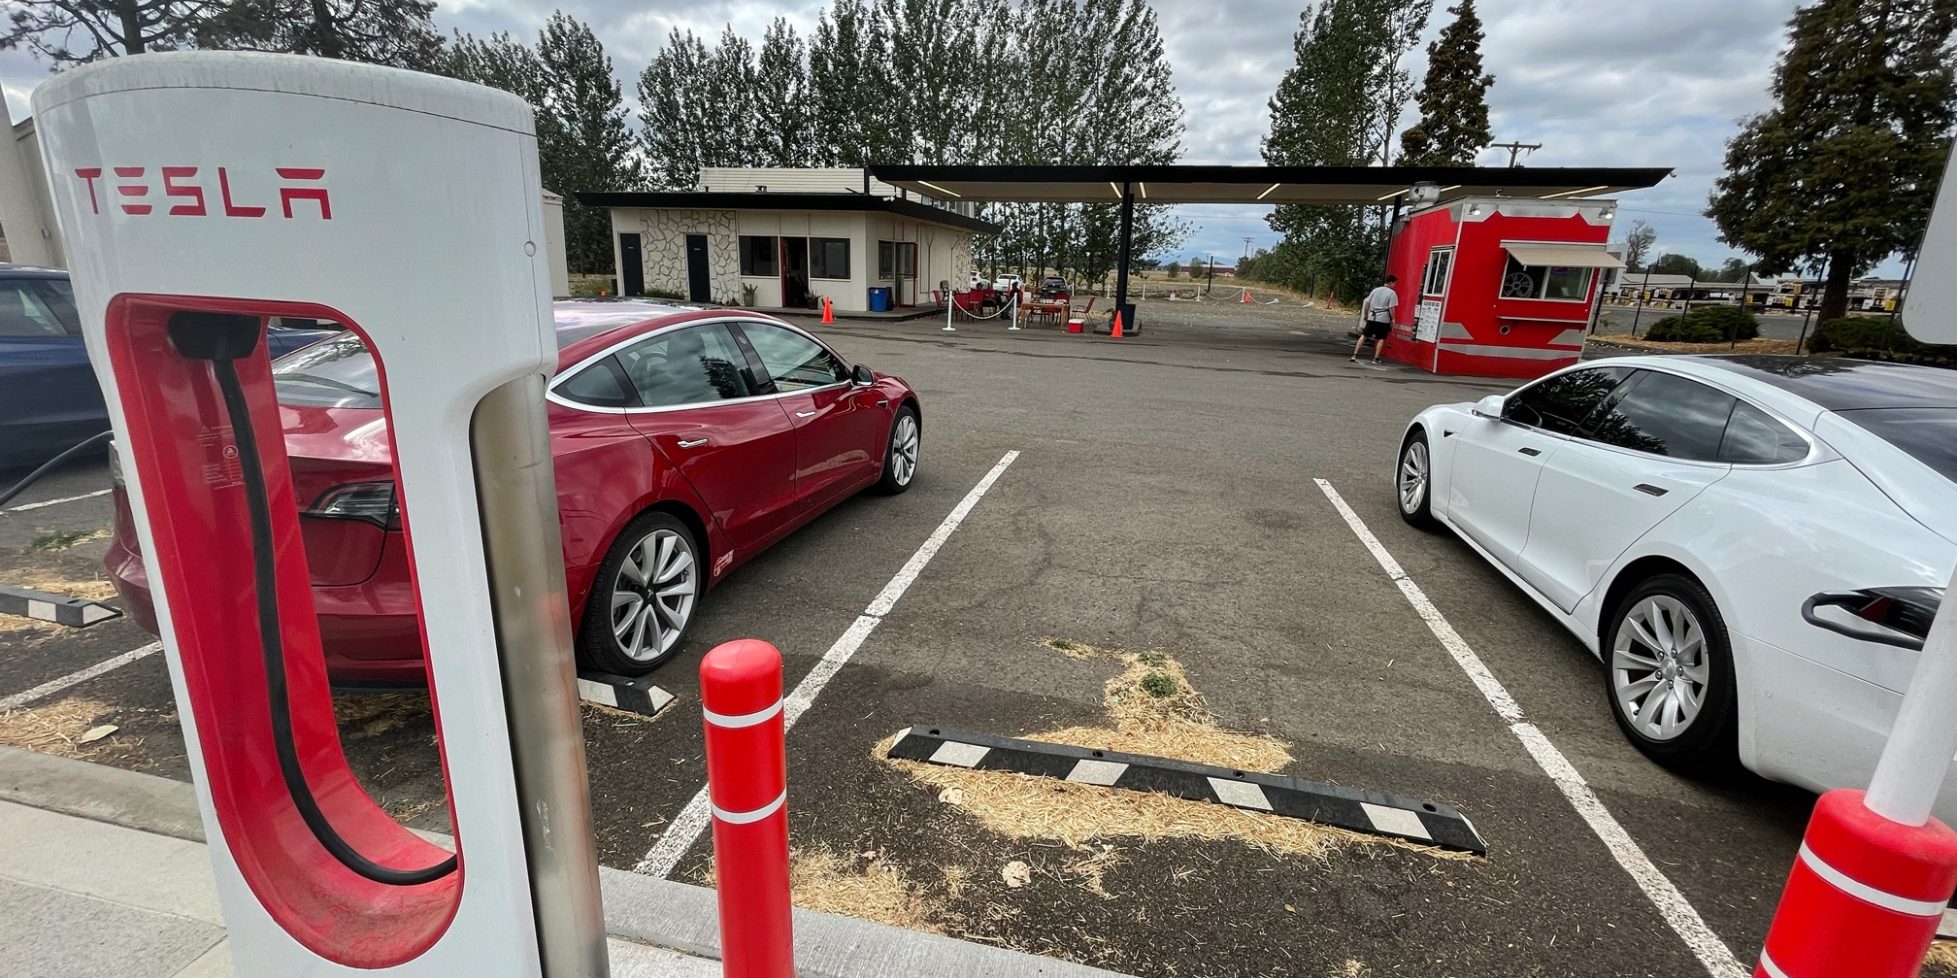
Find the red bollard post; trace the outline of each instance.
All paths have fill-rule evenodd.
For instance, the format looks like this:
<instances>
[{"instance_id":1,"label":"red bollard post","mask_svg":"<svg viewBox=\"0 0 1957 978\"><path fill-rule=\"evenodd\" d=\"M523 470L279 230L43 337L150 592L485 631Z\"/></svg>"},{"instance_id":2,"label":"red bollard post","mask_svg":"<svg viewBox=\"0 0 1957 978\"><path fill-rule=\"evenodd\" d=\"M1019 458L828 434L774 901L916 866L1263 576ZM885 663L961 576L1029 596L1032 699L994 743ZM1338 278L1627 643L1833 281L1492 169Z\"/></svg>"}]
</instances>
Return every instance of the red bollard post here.
<instances>
[{"instance_id":1,"label":"red bollard post","mask_svg":"<svg viewBox=\"0 0 1957 978\"><path fill-rule=\"evenodd\" d=\"M1908 978L1918 974L1951 893L1957 888L1957 833L1934 818L1915 827L1892 821L1868 809L1861 791L1841 789L1824 793L1815 808L1754 973L1755 978Z\"/></svg>"},{"instance_id":2,"label":"red bollard post","mask_svg":"<svg viewBox=\"0 0 1957 978\"><path fill-rule=\"evenodd\" d=\"M728 978L794 978L791 925L781 656L775 646L759 640L745 639L722 644L707 653L700 668L708 779L724 975Z\"/></svg>"}]
</instances>

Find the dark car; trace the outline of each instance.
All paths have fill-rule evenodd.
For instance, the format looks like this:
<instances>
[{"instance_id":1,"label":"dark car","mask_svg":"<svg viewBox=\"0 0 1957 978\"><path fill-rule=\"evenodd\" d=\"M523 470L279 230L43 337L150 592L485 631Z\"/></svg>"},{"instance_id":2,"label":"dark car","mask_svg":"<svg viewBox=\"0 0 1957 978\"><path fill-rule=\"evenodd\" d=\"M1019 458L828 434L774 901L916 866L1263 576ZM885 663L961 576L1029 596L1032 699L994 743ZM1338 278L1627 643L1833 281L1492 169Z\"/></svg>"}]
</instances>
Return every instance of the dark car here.
<instances>
[{"instance_id":1,"label":"dark car","mask_svg":"<svg viewBox=\"0 0 1957 978\"><path fill-rule=\"evenodd\" d=\"M1071 299L1072 293L1070 285L1062 276L1049 276L1042 280L1037 292L1038 296L1043 299L1056 299L1065 301Z\"/></svg>"},{"instance_id":2,"label":"dark car","mask_svg":"<svg viewBox=\"0 0 1957 978\"><path fill-rule=\"evenodd\" d=\"M37 464L110 427L105 404L88 359L66 270L0 264L0 469ZM277 356L331 334L308 322L300 328L280 323L268 334L271 354Z\"/></svg>"}]
</instances>

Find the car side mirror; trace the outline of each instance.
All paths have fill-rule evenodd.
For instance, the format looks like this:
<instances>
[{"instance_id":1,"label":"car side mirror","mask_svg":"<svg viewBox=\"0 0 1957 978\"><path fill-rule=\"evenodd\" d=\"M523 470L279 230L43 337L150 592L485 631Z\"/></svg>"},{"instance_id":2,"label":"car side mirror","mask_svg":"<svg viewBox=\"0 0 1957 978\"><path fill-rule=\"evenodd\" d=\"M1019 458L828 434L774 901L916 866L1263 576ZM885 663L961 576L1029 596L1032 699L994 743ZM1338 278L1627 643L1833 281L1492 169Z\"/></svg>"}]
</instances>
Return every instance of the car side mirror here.
<instances>
[{"instance_id":1,"label":"car side mirror","mask_svg":"<svg viewBox=\"0 0 1957 978\"><path fill-rule=\"evenodd\" d=\"M1480 417L1495 419L1503 418L1506 399L1504 395L1496 394L1491 394L1477 401L1472 409L1472 413Z\"/></svg>"},{"instance_id":2,"label":"car side mirror","mask_svg":"<svg viewBox=\"0 0 1957 978\"><path fill-rule=\"evenodd\" d=\"M866 365L858 364L853 369L852 382L858 386L869 386L875 383L874 373Z\"/></svg>"}]
</instances>

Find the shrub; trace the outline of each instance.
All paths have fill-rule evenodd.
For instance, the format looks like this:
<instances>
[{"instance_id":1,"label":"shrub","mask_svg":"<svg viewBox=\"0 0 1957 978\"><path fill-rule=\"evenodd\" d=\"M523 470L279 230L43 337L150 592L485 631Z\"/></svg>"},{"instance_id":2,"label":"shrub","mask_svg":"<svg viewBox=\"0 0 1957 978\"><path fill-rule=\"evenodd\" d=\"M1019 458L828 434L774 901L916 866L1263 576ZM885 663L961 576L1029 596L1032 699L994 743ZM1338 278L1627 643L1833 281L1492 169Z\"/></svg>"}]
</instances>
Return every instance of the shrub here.
<instances>
[{"instance_id":1,"label":"shrub","mask_svg":"<svg viewBox=\"0 0 1957 978\"><path fill-rule=\"evenodd\" d=\"M1681 316L1670 316L1659 320L1651 325L1644 338L1657 342L1704 343L1725 342L1726 336L1710 327Z\"/></svg>"},{"instance_id":2,"label":"shrub","mask_svg":"<svg viewBox=\"0 0 1957 978\"><path fill-rule=\"evenodd\" d=\"M1646 338L1658 342L1711 343L1753 339L1759 335L1757 319L1752 313L1735 306L1712 305L1695 308L1680 316L1672 316L1659 320L1651 326Z\"/></svg>"},{"instance_id":3,"label":"shrub","mask_svg":"<svg viewBox=\"0 0 1957 978\"><path fill-rule=\"evenodd\" d=\"M1913 352L1923 345L1910 337L1900 323L1886 316L1848 316L1824 321L1817 325L1810 337L1808 349L1812 352L1870 351Z\"/></svg>"}]
</instances>

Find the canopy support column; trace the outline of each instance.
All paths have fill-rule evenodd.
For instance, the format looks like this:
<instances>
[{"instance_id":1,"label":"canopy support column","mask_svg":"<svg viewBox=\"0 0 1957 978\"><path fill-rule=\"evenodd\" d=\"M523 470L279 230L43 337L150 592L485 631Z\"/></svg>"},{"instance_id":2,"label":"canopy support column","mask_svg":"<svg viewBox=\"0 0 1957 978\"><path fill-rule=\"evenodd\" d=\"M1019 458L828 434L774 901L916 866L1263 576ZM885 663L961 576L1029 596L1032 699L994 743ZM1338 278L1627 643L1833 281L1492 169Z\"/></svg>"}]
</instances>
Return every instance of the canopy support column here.
<instances>
[{"instance_id":1,"label":"canopy support column","mask_svg":"<svg viewBox=\"0 0 1957 978\"><path fill-rule=\"evenodd\" d=\"M1115 311L1127 320L1134 318L1129 314L1128 289L1128 275L1132 249L1133 213L1134 197L1131 183L1125 181L1121 186L1121 200L1119 242L1117 257ZM1131 332L1135 330L1135 325L1132 321L1124 322L1124 331Z\"/></svg>"}]
</instances>

